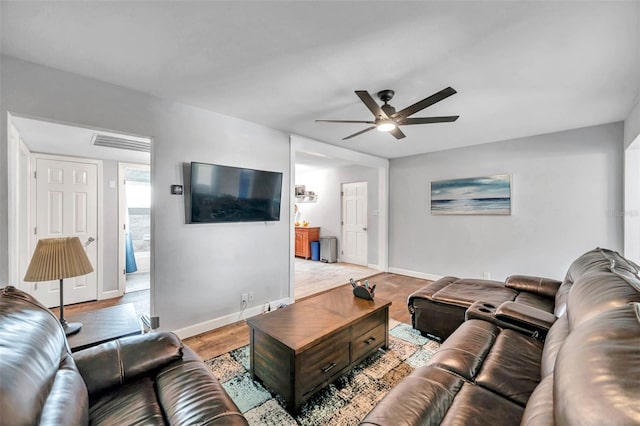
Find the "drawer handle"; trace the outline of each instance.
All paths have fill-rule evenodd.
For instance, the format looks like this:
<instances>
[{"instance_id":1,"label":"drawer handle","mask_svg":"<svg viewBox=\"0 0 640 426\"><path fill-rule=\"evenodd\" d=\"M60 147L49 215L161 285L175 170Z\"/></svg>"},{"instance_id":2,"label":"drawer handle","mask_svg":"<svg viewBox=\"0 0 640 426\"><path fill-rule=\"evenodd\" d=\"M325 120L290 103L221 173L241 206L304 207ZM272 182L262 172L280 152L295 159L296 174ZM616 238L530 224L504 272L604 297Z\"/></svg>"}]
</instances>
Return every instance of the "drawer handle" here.
<instances>
[{"instance_id":1,"label":"drawer handle","mask_svg":"<svg viewBox=\"0 0 640 426\"><path fill-rule=\"evenodd\" d=\"M332 369L337 365L334 361L327 366L321 369L322 372L325 373L326 373Z\"/></svg>"},{"instance_id":2,"label":"drawer handle","mask_svg":"<svg viewBox=\"0 0 640 426\"><path fill-rule=\"evenodd\" d=\"M365 344L369 345L375 341L376 341L376 338L375 337L371 337L364 341Z\"/></svg>"}]
</instances>

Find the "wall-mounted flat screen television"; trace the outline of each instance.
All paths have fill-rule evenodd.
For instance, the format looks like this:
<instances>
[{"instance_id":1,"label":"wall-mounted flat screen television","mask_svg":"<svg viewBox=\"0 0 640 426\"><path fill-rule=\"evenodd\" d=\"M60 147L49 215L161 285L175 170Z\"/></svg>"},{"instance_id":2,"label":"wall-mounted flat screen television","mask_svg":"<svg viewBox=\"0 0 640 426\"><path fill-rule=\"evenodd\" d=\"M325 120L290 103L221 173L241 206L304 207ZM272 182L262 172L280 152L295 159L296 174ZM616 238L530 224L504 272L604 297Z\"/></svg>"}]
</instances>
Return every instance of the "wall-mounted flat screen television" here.
<instances>
[{"instance_id":1,"label":"wall-mounted flat screen television","mask_svg":"<svg viewBox=\"0 0 640 426\"><path fill-rule=\"evenodd\" d=\"M192 162L190 175L191 223L245 222L268 221L280 221L280 216L282 181L282 173L195 162Z\"/></svg>"}]
</instances>

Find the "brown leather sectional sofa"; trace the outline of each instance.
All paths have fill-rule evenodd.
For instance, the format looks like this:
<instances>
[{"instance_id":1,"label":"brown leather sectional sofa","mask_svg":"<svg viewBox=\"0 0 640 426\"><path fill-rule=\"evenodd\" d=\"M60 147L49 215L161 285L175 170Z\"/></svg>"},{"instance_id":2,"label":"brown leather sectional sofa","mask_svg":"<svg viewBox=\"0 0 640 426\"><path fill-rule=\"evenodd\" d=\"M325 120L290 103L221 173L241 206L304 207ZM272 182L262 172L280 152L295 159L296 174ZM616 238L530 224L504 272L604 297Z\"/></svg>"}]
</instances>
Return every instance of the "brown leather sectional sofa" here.
<instances>
[{"instance_id":1,"label":"brown leather sectional sofa","mask_svg":"<svg viewBox=\"0 0 640 426\"><path fill-rule=\"evenodd\" d=\"M467 302L469 307L495 306L487 310L484 319L469 318L461 323L457 310L452 309L451 325L435 327L441 331L458 324L428 365L415 370L388 393L363 421L362 425L405 425L448 424L471 425L640 425L640 280L637 266L613 251L596 249L585 254L572 263L562 283L524 278L507 302L514 304L526 286L534 290L533 294L549 299L546 306L554 313L547 335L535 332L526 322L516 321L512 327L509 318L496 316L502 296L510 291L495 291L495 282L488 284L488 303L481 299L484 295L476 286L474 292L478 298ZM446 296L454 301L453 306L460 308L462 296L458 297L450 288ZM458 279L447 278L434 287L443 288ZM526 302L524 312L535 312L530 304ZM426 291L420 294L429 294L432 300L437 292ZM542 310L541 317L548 319L548 311ZM439 318L440 323L446 323L446 318Z\"/></svg>"},{"instance_id":2,"label":"brown leather sectional sofa","mask_svg":"<svg viewBox=\"0 0 640 426\"><path fill-rule=\"evenodd\" d=\"M76 425L99 424L122 425L140 424L149 425L248 425L246 421L217 379L213 377L202 361L172 333L152 333L124 338L71 354L64 332L57 318L47 309L27 294L12 287L0 289L0 425Z\"/></svg>"},{"instance_id":3,"label":"brown leather sectional sofa","mask_svg":"<svg viewBox=\"0 0 640 426\"><path fill-rule=\"evenodd\" d=\"M497 310L497 315L507 316L507 312L516 317L522 311L528 312L530 316L537 314L539 321L545 321L546 329L550 326L547 321L553 322L563 309L566 292L572 281L561 282L551 279L516 275L507 278L505 282L475 279L464 279L448 276L429 284L410 295L408 302L413 327L424 335L437 340L444 340L460 326L470 315L482 318L483 313L493 313Z\"/></svg>"}]
</instances>

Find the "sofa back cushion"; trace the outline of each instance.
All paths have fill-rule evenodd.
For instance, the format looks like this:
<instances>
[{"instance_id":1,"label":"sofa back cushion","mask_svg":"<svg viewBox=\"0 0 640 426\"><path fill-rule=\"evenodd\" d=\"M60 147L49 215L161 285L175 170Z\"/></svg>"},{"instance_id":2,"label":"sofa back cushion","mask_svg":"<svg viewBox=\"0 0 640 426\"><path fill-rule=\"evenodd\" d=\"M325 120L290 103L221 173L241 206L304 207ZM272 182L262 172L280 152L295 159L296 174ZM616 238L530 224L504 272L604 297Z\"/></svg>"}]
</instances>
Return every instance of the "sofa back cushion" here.
<instances>
[{"instance_id":1,"label":"sofa back cushion","mask_svg":"<svg viewBox=\"0 0 640 426\"><path fill-rule=\"evenodd\" d=\"M88 418L88 398L84 384L70 355L65 334L57 318L47 309L29 295L12 287L5 287L0 292L0 414L0 424L14 425L33 424L79 424L86 423Z\"/></svg>"},{"instance_id":2,"label":"sofa back cushion","mask_svg":"<svg viewBox=\"0 0 640 426\"><path fill-rule=\"evenodd\" d=\"M640 302L640 279L630 274L625 280L624 275L610 272L593 272L582 276L574 283L569 294L567 306L567 313L570 333L585 322L607 310L633 302ZM629 274L623 270L622 274Z\"/></svg>"},{"instance_id":3,"label":"sofa back cushion","mask_svg":"<svg viewBox=\"0 0 640 426\"><path fill-rule=\"evenodd\" d=\"M541 363L541 378L545 377L553 372L558 352L569 334L568 320L566 315L563 315L555 321L549 330L546 337L542 354Z\"/></svg>"},{"instance_id":4,"label":"sofa back cushion","mask_svg":"<svg viewBox=\"0 0 640 426\"><path fill-rule=\"evenodd\" d=\"M120 386L144 375L153 375L164 366L182 358L183 352L183 344L176 335L166 332L158 332L126 337L77 352L73 356L85 382L88 392L92 399L97 395L114 387Z\"/></svg>"},{"instance_id":5,"label":"sofa back cushion","mask_svg":"<svg viewBox=\"0 0 640 426\"><path fill-rule=\"evenodd\" d=\"M554 372L553 404L555 424L583 424L587 418L589 424L608 424L623 425L640 424L640 405L638 398L640 391L640 303L631 303L614 308L592 317L571 332L559 352Z\"/></svg>"},{"instance_id":6,"label":"sofa back cushion","mask_svg":"<svg viewBox=\"0 0 640 426\"><path fill-rule=\"evenodd\" d=\"M567 299L572 286L578 279L587 274L595 272L611 272L612 267L632 273L637 273L639 267L616 252L608 249L596 248L585 253L576 259L570 266L561 285L556 293L554 313L557 317L564 315L566 308Z\"/></svg>"}]
</instances>

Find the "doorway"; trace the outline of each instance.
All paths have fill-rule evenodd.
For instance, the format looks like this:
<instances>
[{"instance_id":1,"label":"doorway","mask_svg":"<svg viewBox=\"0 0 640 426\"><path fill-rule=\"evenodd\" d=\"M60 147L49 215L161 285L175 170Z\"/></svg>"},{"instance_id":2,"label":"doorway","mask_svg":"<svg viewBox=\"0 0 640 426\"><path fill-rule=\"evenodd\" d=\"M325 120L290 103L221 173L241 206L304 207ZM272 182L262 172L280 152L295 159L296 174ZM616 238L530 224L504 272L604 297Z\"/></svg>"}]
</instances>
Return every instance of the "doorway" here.
<instances>
[{"instance_id":1,"label":"doorway","mask_svg":"<svg viewBox=\"0 0 640 426\"><path fill-rule=\"evenodd\" d=\"M9 252L14 253L9 259L9 278L21 289L34 294L36 284L24 282L23 277L38 239L45 236L33 236L36 225L36 182L32 176L36 169L35 158L55 158L70 162L99 164L97 182L98 216L97 234L88 249L97 250L97 259L91 263L100 267L94 272L97 282L97 294L91 296L99 302L82 303L77 306L91 305L96 307L82 307L83 312L106 307L105 303L131 303L130 297L123 297L124 283L120 287L119 274L119 201L118 168L119 162L150 165L151 138L107 131L78 125L63 124L43 119L29 118L7 113L8 134L8 148L9 229ZM150 292L137 292L135 303L137 312L149 314ZM79 212L66 212L59 218L63 221ZM65 290L65 304L77 302L70 297ZM91 235L80 237L85 245ZM78 172L75 179L80 179L85 172ZM56 298L55 307L60 302Z\"/></svg>"},{"instance_id":2,"label":"doorway","mask_svg":"<svg viewBox=\"0 0 640 426\"><path fill-rule=\"evenodd\" d=\"M381 204L386 202L386 197L381 191L386 185L386 180L378 168L368 164L358 164L352 159L325 154L321 155L305 150L295 152L295 161L292 167L294 173L292 185L292 229L296 235L295 221L301 225L319 229L320 251L319 256L313 261L313 245L311 260L295 256L295 238L292 239L292 282L291 295L295 300L348 283L350 278L358 280L377 274L382 270L379 260L386 260L375 249L386 235L379 222L385 216L380 214ZM342 216L342 200L343 184L348 182L361 182L359 194L366 199L357 204L366 220L368 215L367 244L371 244L362 255L357 265L353 259L345 259L343 255ZM365 184L367 189L367 195L363 190ZM365 226L361 223L360 231Z\"/></svg>"},{"instance_id":3,"label":"doorway","mask_svg":"<svg viewBox=\"0 0 640 426\"><path fill-rule=\"evenodd\" d=\"M150 289L151 224L151 193L150 166L145 164L119 163L119 180L121 184L120 218L124 218L121 228L123 235L124 244L120 244L120 258L124 258L125 283L124 288L125 293Z\"/></svg>"},{"instance_id":4,"label":"doorway","mask_svg":"<svg viewBox=\"0 0 640 426\"><path fill-rule=\"evenodd\" d=\"M367 226L367 182L342 183L342 243L341 257L344 262L366 266L367 262L368 227Z\"/></svg>"},{"instance_id":5,"label":"doorway","mask_svg":"<svg viewBox=\"0 0 640 426\"><path fill-rule=\"evenodd\" d=\"M98 245L93 242L102 237L98 235L99 212L101 208L98 193L98 180L101 175L102 162L95 160L37 154L33 156L33 186L32 197L35 220L32 247L41 239L70 236L79 237L85 249L94 271L86 275L66 279L65 303L70 304L96 300L98 296L98 287L97 283L101 268ZM37 282L32 285L32 295L46 307L59 306L59 280L45 282Z\"/></svg>"}]
</instances>

